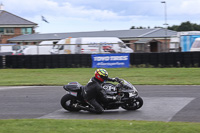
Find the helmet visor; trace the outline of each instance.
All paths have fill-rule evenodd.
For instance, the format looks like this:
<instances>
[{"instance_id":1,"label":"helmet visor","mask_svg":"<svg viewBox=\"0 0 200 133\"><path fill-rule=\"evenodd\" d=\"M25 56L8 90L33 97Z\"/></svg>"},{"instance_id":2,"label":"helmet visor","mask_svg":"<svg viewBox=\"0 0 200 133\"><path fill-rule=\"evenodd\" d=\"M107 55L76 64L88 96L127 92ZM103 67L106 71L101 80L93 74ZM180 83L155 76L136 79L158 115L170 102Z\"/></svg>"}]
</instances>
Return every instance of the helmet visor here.
<instances>
[{"instance_id":1,"label":"helmet visor","mask_svg":"<svg viewBox=\"0 0 200 133\"><path fill-rule=\"evenodd\" d=\"M101 76L102 79L107 80L108 78L107 74L106 76Z\"/></svg>"}]
</instances>

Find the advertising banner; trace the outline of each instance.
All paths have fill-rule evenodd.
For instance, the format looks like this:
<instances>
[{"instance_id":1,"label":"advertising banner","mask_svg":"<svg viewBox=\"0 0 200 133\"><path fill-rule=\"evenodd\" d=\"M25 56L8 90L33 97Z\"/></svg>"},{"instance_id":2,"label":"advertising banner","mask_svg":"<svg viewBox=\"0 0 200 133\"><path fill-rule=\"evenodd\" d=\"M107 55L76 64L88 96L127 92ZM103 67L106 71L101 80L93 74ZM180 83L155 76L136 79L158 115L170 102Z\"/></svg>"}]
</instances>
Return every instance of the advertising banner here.
<instances>
[{"instance_id":1,"label":"advertising banner","mask_svg":"<svg viewBox=\"0 0 200 133\"><path fill-rule=\"evenodd\" d=\"M92 68L124 68L122 67L128 68L130 64L130 58L129 53L123 53L121 54L95 54L91 55L92 57Z\"/></svg>"}]
</instances>

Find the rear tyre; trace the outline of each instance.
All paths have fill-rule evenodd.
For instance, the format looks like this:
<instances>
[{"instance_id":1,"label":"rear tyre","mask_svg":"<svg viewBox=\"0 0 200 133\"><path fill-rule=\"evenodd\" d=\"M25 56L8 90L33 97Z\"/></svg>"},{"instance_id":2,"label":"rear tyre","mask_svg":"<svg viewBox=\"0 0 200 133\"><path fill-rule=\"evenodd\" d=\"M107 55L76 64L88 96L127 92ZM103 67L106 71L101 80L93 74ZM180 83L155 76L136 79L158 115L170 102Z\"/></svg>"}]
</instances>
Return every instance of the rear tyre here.
<instances>
[{"instance_id":1,"label":"rear tyre","mask_svg":"<svg viewBox=\"0 0 200 133\"><path fill-rule=\"evenodd\" d=\"M127 103L121 106L123 109L130 110L136 110L142 107L143 105L143 100L139 95L138 97L134 99L134 101Z\"/></svg>"},{"instance_id":2,"label":"rear tyre","mask_svg":"<svg viewBox=\"0 0 200 133\"><path fill-rule=\"evenodd\" d=\"M77 104L76 98L74 96L67 94L62 97L60 102L62 107L67 110L73 112L77 112L81 110L76 108L73 106L76 102Z\"/></svg>"}]
</instances>

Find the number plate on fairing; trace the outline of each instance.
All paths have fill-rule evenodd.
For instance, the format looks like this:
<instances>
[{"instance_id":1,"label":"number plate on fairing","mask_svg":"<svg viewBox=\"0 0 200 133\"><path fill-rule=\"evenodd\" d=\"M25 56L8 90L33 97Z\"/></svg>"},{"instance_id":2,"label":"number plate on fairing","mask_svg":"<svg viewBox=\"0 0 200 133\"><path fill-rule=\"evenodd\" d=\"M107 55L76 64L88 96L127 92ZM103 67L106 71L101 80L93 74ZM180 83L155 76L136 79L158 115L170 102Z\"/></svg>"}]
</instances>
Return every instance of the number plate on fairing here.
<instances>
[{"instance_id":1,"label":"number plate on fairing","mask_svg":"<svg viewBox=\"0 0 200 133\"><path fill-rule=\"evenodd\" d=\"M103 88L108 91L112 91L115 92L116 91L116 87L113 85L104 85Z\"/></svg>"}]
</instances>

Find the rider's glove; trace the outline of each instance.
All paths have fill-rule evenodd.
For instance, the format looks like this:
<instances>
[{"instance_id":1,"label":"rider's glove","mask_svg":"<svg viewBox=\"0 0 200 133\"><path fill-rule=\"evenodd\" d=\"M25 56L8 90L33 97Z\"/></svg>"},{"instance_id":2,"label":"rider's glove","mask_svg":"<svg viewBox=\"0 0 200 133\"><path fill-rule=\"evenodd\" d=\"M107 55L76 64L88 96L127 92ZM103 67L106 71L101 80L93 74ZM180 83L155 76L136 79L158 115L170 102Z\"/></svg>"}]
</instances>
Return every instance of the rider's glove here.
<instances>
[{"instance_id":1,"label":"rider's glove","mask_svg":"<svg viewBox=\"0 0 200 133\"><path fill-rule=\"evenodd\" d=\"M115 82L115 78L111 78L113 79L110 81Z\"/></svg>"},{"instance_id":2,"label":"rider's glove","mask_svg":"<svg viewBox=\"0 0 200 133\"><path fill-rule=\"evenodd\" d=\"M113 82L119 82L120 80L117 76L116 78L112 78Z\"/></svg>"},{"instance_id":3,"label":"rider's glove","mask_svg":"<svg viewBox=\"0 0 200 133\"><path fill-rule=\"evenodd\" d=\"M121 80L117 77L115 78L116 82L119 82Z\"/></svg>"}]
</instances>

